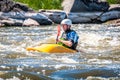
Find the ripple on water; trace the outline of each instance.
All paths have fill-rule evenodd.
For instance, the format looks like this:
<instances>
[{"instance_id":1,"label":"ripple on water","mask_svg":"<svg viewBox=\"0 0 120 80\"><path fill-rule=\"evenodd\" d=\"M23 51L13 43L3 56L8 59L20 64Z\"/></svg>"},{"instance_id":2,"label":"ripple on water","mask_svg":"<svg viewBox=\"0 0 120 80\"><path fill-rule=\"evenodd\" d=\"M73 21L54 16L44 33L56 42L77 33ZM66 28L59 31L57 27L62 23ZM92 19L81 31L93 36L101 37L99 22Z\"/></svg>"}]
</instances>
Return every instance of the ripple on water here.
<instances>
[{"instance_id":1,"label":"ripple on water","mask_svg":"<svg viewBox=\"0 0 120 80\"><path fill-rule=\"evenodd\" d=\"M52 77L54 79L64 79L68 80L79 79L83 78L84 79L90 80L95 79L93 80L100 79L102 80L107 79L112 79L111 77L115 78L117 79L115 80L120 80L120 78L116 78L119 77L120 75L120 68L119 70L120 56L120 28L118 27L114 27L105 25L93 24L81 24L77 25L73 25L75 30L77 31L80 37L79 42L79 44L77 48L83 51L75 54L51 54L36 52L28 52L26 51L26 47L39 45L41 43L51 43L55 42L56 35L57 31L55 26L51 26L31 27L13 27L1 28L0 31L0 72L0 78L3 79L16 79L21 80L25 79L40 80L40 79L45 80L49 80L50 78L46 76L48 76ZM118 67L115 65L114 64L118 64ZM112 64L115 67L111 67ZM102 68L99 67L103 66L102 67Z\"/></svg>"},{"instance_id":2,"label":"ripple on water","mask_svg":"<svg viewBox=\"0 0 120 80\"><path fill-rule=\"evenodd\" d=\"M3 71L5 72L1 71L0 74L0 78L6 80L52 80L52 79L46 76L39 74L30 72L22 71Z\"/></svg>"},{"instance_id":3,"label":"ripple on water","mask_svg":"<svg viewBox=\"0 0 120 80\"><path fill-rule=\"evenodd\" d=\"M118 69L116 73L115 69L103 68L92 68L90 69L84 69L78 70L80 69L70 70L63 70L54 72L51 76L52 77L56 79L65 79L69 80L76 79L85 79L89 77L90 75L92 78L92 75L94 80L94 77L100 77L101 79L102 80L102 76L104 78L109 78L109 80L111 76L112 77L116 78L120 77L119 73L120 73Z\"/></svg>"}]
</instances>

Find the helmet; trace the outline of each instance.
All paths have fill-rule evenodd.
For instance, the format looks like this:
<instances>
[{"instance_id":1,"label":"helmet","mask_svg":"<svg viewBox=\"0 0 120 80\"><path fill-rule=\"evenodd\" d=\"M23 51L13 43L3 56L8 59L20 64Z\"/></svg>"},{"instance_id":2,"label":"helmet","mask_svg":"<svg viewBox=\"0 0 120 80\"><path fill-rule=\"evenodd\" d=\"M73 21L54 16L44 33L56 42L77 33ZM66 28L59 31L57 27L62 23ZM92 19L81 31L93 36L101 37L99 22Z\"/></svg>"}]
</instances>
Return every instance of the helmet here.
<instances>
[{"instance_id":1,"label":"helmet","mask_svg":"<svg viewBox=\"0 0 120 80\"><path fill-rule=\"evenodd\" d=\"M69 19L65 19L63 20L62 20L61 24L63 24L72 25L72 21Z\"/></svg>"}]
</instances>

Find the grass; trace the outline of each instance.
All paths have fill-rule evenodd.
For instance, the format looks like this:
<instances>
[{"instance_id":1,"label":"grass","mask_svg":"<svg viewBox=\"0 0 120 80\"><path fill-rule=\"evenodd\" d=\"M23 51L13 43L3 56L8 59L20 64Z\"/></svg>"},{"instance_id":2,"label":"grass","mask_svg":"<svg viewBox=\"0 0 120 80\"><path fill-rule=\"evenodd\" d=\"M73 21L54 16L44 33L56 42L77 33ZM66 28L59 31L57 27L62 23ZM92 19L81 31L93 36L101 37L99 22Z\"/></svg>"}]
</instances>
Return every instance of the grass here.
<instances>
[{"instance_id":1,"label":"grass","mask_svg":"<svg viewBox=\"0 0 120 80\"><path fill-rule=\"evenodd\" d=\"M120 0L106 0L111 4L120 4Z\"/></svg>"},{"instance_id":2,"label":"grass","mask_svg":"<svg viewBox=\"0 0 120 80\"><path fill-rule=\"evenodd\" d=\"M20 2L26 4L30 7L34 9L34 10L45 9L62 9L62 8L61 4L63 0L15 0L13 1ZM108 4L120 4L120 0L106 0L110 3Z\"/></svg>"},{"instance_id":3,"label":"grass","mask_svg":"<svg viewBox=\"0 0 120 80\"><path fill-rule=\"evenodd\" d=\"M15 0L13 1L24 3L28 5L30 7L36 10L43 9L62 9L61 5L62 1L63 0Z\"/></svg>"}]
</instances>

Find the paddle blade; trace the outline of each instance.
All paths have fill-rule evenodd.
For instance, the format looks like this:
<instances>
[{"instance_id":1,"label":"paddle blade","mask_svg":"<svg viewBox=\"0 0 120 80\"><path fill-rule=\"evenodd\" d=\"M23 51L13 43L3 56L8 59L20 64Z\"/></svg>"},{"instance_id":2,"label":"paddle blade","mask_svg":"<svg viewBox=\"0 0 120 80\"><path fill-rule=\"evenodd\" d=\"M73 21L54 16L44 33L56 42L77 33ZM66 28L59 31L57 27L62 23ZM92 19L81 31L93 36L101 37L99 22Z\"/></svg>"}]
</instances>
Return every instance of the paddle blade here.
<instances>
[{"instance_id":1,"label":"paddle blade","mask_svg":"<svg viewBox=\"0 0 120 80\"><path fill-rule=\"evenodd\" d=\"M60 36L60 33L61 29L59 24L57 27L57 36Z\"/></svg>"}]
</instances>

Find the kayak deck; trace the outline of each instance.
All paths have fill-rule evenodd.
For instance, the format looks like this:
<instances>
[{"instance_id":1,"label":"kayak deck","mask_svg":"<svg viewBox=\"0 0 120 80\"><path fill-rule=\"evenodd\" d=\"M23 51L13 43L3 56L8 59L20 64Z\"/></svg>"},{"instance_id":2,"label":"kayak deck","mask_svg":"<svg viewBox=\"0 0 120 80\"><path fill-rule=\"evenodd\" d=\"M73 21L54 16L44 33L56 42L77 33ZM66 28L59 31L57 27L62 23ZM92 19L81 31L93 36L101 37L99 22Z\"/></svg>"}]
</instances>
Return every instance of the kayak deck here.
<instances>
[{"instance_id":1,"label":"kayak deck","mask_svg":"<svg viewBox=\"0 0 120 80\"><path fill-rule=\"evenodd\" d=\"M57 44L42 44L42 45L34 47L29 47L25 49L28 51L36 51L40 52L53 53L75 53L76 51L65 47Z\"/></svg>"}]
</instances>

